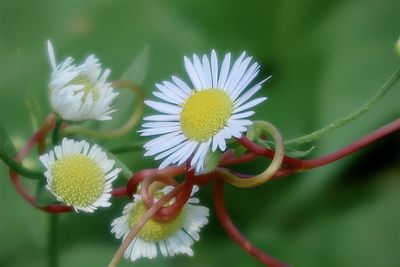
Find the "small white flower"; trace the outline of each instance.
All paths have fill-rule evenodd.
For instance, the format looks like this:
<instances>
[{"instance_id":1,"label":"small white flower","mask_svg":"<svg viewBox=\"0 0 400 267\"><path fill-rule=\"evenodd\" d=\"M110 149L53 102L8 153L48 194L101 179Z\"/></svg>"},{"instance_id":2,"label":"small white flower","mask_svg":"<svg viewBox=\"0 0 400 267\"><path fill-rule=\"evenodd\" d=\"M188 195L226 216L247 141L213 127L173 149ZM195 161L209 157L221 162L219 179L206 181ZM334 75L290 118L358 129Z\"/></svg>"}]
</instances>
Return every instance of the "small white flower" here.
<instances>
[{"instance_id":1,"label":"small white flower","mask_svg":"<svg viewBox=\"0 0 400 267\"><path fill-rule=\"evenodd\" d=\"M117 177L121 170L118 168L114 168L114 161L108 159L106 153L94 144L90 149L90 144L85 141L75 141L70 139L64 138L61 145L55 146L53 150L43 155L39 158L46 169L45 174L47 181L46 187L59 201L63 202L72 207L77 211L92 212L99 207L108 207L112 204L108 201L111 197L112 183Z\"/></svg>"},{"instance_id":2,"label":"small white flower","mask_svg":"<svg viewBox=\"0 0 400 267\"><path fill-rule=\"evenodd\" d=\"M195 241L198 241L200 237L199 234L201 228L208 223L209 209L199 205L192 205L200 203L198 198L190 198L183 208L181 212L176 218L169 222L163 223L150 219L129 245L124 254L124 257L133 261L143 257L152 259L157 256L159 250L164 257L180 254L186 254L193 257L193 251L191 247ZM130 203L125 206L122 216L115 219L111 224L112 228L111 232L114 233L117 239L123 238L124 241L131 230L147 210L146 206L143 202L140 195L135 194L133 203ZM166 187L159 192L165 194L171 191L173 187ZM192 195L199 189L196 185L192 191Z\"/></svg>"},{"instance_id":3,"label":"small white flower","mask_svg":"<svg viewBox=\"0 0 400 267\"><path fill-rule=\"evenodd\" d=\"M239 138L247 129L246 127L253 123L247 118L254 114L250 109L267 99L266 97L260 97L249 101L250 98L260 90L262 85L268 78L258 83L252 83L259 71L258 63L250 63L253 57L247 57L244 51L231 67L231 53L226 54L220 68L216 53L212 49L210 61L208 55L203 55L201 60L197 55L193 55L193 62L185 57L185 68L194 87L189 87L185 82L172 75L172 82L165 81L161 84L156 84L158 91L152 93L158 98L167 102L145 101L146 104L162 114L149 116L143 119L148 122L143 124L142 136L159 136L143 145L146 150L145 156L156 156L155 160L164 159L160 166L160 169L172 164L180 165L191 157L191 165L198 172L203 170L205 157L210 148L214 152L218 148L223 152L226 148L226 140L234 137Z\"/></svg>"},{"instance_id":4,"label":"small white flower","mask_svg":"<svg viewBox=\"0 0 400 267\"><path fill-rule=\"evenodd\" d=\"M52 68L51 81L49 82L50 94L50 100L53 110L57 112L64 120L73 121L81 121L89 119L104 120L111 120L110 114L115 111L111 109L112 100L119 94L113 91L112 84L106 81L110 73L109 68L102 72L101 65L98 60L94 55L90 55L83 64L77 66L72 64L74 59L69 57L62 63L58 65L56 63L54 51L52 44L48 40L48 49L49 57Z\"/></svg>"}]
</instances>

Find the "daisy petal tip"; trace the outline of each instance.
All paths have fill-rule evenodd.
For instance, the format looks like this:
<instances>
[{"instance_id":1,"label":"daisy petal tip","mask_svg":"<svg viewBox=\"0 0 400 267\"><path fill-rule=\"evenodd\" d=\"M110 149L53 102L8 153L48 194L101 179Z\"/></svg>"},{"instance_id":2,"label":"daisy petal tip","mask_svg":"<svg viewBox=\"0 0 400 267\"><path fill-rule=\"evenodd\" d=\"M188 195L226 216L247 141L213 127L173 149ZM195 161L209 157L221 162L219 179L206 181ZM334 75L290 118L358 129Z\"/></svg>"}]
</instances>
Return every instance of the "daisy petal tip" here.
<instances>
[{"instance_id":1,"label":"daisy petal tip","mask_svg":"<svg viewBox=\"0 0 400 267\"><path fill-rule=\"evenodd\" d=\"M50 63L53 69L57 69L56 68L55 54L53 46L50 40L47 40L47 44L48 52Z\"/></svg>"}]
</instances>

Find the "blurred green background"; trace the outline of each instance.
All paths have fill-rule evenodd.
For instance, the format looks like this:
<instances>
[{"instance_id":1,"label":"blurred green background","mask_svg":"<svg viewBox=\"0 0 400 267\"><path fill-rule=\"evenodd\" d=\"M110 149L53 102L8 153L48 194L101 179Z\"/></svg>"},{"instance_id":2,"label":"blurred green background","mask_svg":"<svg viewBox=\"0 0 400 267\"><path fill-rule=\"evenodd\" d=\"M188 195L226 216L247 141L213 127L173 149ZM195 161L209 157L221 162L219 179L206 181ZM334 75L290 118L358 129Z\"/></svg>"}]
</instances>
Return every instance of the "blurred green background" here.
<instances>
[{"instance_id":1,"label":"blurred green background","mask_svg":"<svg viewBox=\"0 0 400 267\"><path fill-rule=\"evenodd\" d=\"M79 61L92 52L96 54L104 65L112 69L112 79L118 79L124 76L141 84L149 98L156 82L168 79L173 74L187 79L183 66L183 54L208 53L214 47L220 55L230 50L235 56L245 49L262 65L260 78L272 75L260 94L269 96L269 101L258 107L255 118L269 120L277 126L286 138L294 138L319 128L353 111L369 99L400 63L393 50L400 28L400 2L395 0L281 1L10 1L0 0L0 118L17 146L21 147L35 127L31 119L32 109L42 121L49 111L47 88L50 72L45 42L49 39L53 41L58 62L70 55ZM225 188L227 206L239 228L258 246L293 266L364 266L400 266L400 175L399 134L387 138L345 159L326 167L282 179L255 189L241 190L229 186ZM31 207L14 190L7 176L7 167L0 161L0 267L46 266L47 215ZM119 244L110 233L110 222L119 215L127 199L114 199L112 208L99 210L94 214L66 214L61 216L60 233L60 266L106 266ZM154 260L123 261L122 266L260 266L257 261L243 252L228 238L219 224L212 207L212 186L206 186L200 194L202 201L211 208L211 221L202 232L200 241L194 245L195 257L158 258ZM316 147L310 157L316 157L341 147L400 116L400 85L394 88L363 117L314 143ZM157 165L150 159L142 160L142 152L125 154L122 158L134 171ZM103 127L110 127L121 122L133 107L129 99L122 102L125 106L112 123L105 122ZM143 140L134 132L137 128L117 142ZM40 168L34 153L26 162L27 167ZM246 169L250 172L259 170L264 164L262 160ZM133 62L133 71L125 72ZM27 183L33 192L34 184Z\"/></svg>"}]
</instances>

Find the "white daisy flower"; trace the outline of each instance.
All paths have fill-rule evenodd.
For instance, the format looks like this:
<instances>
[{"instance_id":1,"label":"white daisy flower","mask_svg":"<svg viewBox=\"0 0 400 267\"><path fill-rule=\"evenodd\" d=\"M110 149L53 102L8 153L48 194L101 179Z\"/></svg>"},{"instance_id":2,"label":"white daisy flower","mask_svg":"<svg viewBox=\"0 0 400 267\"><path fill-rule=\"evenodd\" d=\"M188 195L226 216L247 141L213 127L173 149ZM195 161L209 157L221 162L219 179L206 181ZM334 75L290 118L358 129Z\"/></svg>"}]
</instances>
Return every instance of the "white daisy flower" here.
<instances>
[{"instance_id":1,"label":"white daisy flower","mask_svg":"<svg viewBox=\"0 0 400 267\"><path fill-rule=\"evenodd\" d=\"M111 197L112 183L117 177L121 170L118 168L114 168L114 161L108 159L106 153L94 144L90 149L90 144L85 141L75 141L70 139L64 138L61 144L56 146L50 152L40 156L40 160L46 169L44 174L47 179L46 187L59 201L63 202L72 207L77 211L92 212L99 207L108 207L112 204L108 201Z\"/></svg>"},{"instance_id":2,"label":"white daisy flower","mask_svg":"<svg viewBox=\"0 0 400 267\"><path fill-rule=\"evenodd\" d=\"M267 99L266 96L248 100L260 90L262 85L268 78L258 83L252 83L259 71L259 63L250 63L253 57L247 57L244 51L231 67L231 53L226 54L219 68L216 52L212 49L210 61L208 55L203 55L201 60L197 55L193 55L193 62L186 57L184 57L185 67L193 86L189 86L179 78L172 76L172 82L165 81L161 84L156 84L158 90L152 94L166 102L145 101L146 104L162 114L149 116L143 119L148 122L143 124L142 136L159 136L143 145L146 150L145 156L156 156L155 160L164 159L160 166L160 169L172 164L180 165L192 156L191 165L198 172L202 171L206 155L210 148L214 152L218 148L223 152L226 148L226 140L234 137L239 138L247 129L246 127L253 123L247 118L254 114L250 109Z\"/></svg>"},{"instance_id":3,"label":"white daisy flower","mask_svg":"<svg viewBox=\"0 0 400 267\"><path fill-rule=\"evenodd\" d=\"M51 80L49 84L50 92L50 100L53 110L57 112L64 120L73 121L81 121L89 119L104 120L111 120L110 114L116 110L111 110L111 103L118 93L114 91L111 85L107 80L110 73L109 68L102 72L101 65L98 60L94 55L90 55L83 64L77 66L72 64L74 59L70 56L62 63L58 65L56 63L54 51L52 44L48 40L48 49L49 57L52 68Z\"/></svg>"},{"instance_id":4,"label":"white daisy flower","mask_svg":"<svg viewBox=\"0 0 400 267\"><path fill-rule=\"evenodd\" d=\"M138 234L129 245L124 254L124 257L133 261L143 257L150 259L156 257L159 250L164 257L180 254L186 254L193 257L193 251L191 247L195 241L199 241L199 233L201 228L208 223L209 209L199 205L193 205L199 203L199 198L190 198L183 208L181 212L176 218L171 221L163 223L150 219L144 226ZM126 205L123 211L123 215L115 219L111 224L112 228L111 232L114 233L116 238L125 240L130 231L137 223L147 210L147 208L139 195L135 193L133 202ZM169 186L159 191L163 195L171 191L172 187ZM192 195L199 190L196 185L192 191Z\"/></svg>"}]
</instances>

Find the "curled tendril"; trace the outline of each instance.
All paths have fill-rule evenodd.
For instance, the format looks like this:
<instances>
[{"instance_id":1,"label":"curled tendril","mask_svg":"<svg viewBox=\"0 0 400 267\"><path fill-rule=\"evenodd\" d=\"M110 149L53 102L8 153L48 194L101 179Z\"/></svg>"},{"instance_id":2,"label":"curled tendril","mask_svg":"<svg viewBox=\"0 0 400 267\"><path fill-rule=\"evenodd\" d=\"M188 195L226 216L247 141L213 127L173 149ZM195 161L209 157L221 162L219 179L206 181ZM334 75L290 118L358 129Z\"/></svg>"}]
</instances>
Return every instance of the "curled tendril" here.
<instances>
[{"instance_id":1,"label":"curled tendril","mask_svg":"<svg viewBox=\"0 0 400 267\"><path fill-rule=\"evenodd\" d=\"M262 184L266 182L274 176L281 166L285 154L284 147L284 142L282 137L280 133L275 126L268 122L264 121L253 121L254 129L260 129L262 133L269 133L272 137L275 143L275 151L274 156L271 163L266 170L259 174L255 176L247 178L244 178L235 174L231 171L227 169L223 168L218 168L214 171L217 174L227 182L237 187L244 188L248 188L257 186Z\"/></svg>"},{"instance_id":2,"label":"curled tendril","mask_svg":"<svg viewBox=\"0 0 400 267\"><path fill-rule=\"evenodd\" d=\"M189 170L186 167L186 177L181 193L177 195L174 202L170 205L161 208L153 217L153 219L163 222L167 222L177 217L188 200L191 194L194 183L194 170ZM163 185L168 185L176 187L177 185L176 181L169 176L158 173L158 174L152 176L146 177L143 181L141 189L141 193L142 199L145 204L149 208L154 205L154 197L150 194L154 193L156 188Z\"/></svg>"},{"instance_id":3,"label":"curled tendril","mask_svg":"<svg viewBox=\"0 0 400 267\"><path fill-rule=\"evenodd\" d=\"M132 115L128 121L124 125L117 129L112 130L104 131L93 130L85 127L75 125L67 127L63 129L63 134L66 135L79 133L80 134L94 138L104 139L108 139L117 137L125 134L135 126L139 122L142 117L143 110L144 106L144 95L142 91L138 85L129 81L125 80L117 80L112 82L112 86L116 88L127 89L131 91L136 95L135 102L135 109Z\"/></svg>"}]
</instances>

